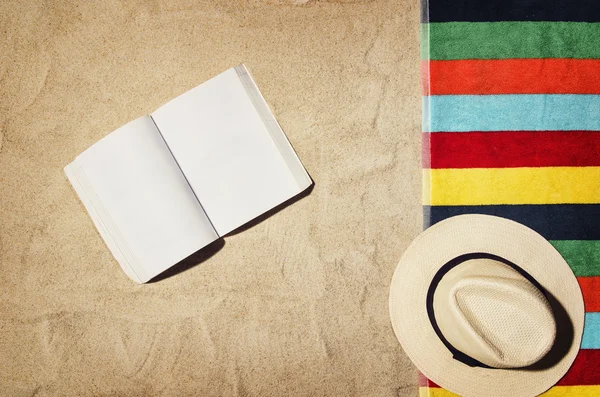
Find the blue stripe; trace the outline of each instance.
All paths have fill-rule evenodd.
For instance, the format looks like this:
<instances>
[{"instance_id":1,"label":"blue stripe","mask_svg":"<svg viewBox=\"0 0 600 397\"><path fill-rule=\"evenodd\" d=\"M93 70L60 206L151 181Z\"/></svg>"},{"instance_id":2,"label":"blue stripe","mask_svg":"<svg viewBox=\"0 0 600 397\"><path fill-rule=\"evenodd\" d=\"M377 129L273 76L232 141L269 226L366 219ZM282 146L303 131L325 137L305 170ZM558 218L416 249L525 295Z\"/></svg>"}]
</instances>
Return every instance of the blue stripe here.
<instances>
[{"instance_id":1,"label":"blue stripe","mask_svg":"<svg viewBox=\"0 0 600 397\"><path fill-rule=\"evenodd\" d=\"M484 214L497 216L510 219L523 224L535 230L548 240L600 240L600 204L558 204L546 205L541 204L537 205L484 205L462 206L423 206L424 220L424 226L428 227L447 218L464 214Z\"/></svg>"},{"instance_id":2,"label":"blue stripe","mask_svg":"<svg viewBox=\"0 0 600 397\"><path fill-rule=\"evenodd\" d=\"M530 131L561 130L600 130L600 95L444 95L423 97L423 132L432 132L445 131L452 132L475 131L491 131L526 130Z\"/></svg>"},{"instance_id":3,"label":"blue stripe","mask_svg":"<svg viewBox=\"0 0 600 397\"><path fill-rule=\"evenodd\" d=\"M585 314L585 323L584 330L581 347L583 349L600 349L600 312L591 312Z\"/></svg>"}]
</instances>

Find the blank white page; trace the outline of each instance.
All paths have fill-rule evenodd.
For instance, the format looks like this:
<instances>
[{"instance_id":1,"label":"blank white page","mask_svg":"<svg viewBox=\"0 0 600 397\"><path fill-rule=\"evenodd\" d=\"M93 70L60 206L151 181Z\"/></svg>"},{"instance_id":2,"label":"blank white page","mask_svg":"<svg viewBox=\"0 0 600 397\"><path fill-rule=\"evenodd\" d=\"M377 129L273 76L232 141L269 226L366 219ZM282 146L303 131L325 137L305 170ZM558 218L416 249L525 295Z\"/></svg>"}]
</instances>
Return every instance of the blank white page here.
<instances>
[{"instance_id":1,"label":"blank white page","mask_svg":"<svg viewBox=\"0 0 600 397\"><path fill-rule=\"evenodd\" d=\"M219 235L224 235L301 192L309 186L312 182L245 67L240 65L225 72L174 99L154 112L152 116L174 156Z\"/></svg>"},{"instance_id":2,"label":"blank white page","mask_svg":"<svg viewBox=\"0 0 600 397\"><path fill-rule=\"evenodd\" d=\"M145 282L211 242L218 238L207 217L186 181L153 121L149 116L144 116L129 123L105 137L80 155L64 170L109 248L125 272L136 282Z\"/></svg>"}]
</instances>

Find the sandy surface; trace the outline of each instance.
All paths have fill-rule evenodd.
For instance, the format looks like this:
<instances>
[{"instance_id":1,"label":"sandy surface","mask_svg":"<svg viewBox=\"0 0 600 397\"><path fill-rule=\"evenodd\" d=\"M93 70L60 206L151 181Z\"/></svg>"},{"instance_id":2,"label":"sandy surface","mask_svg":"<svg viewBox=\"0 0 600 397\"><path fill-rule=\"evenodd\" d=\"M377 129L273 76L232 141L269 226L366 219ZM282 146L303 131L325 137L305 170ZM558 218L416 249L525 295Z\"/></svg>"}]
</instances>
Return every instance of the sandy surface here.
<instances>
[{"instance_id":1,"label":"sandy surface","mask_svg":"<svg viewBox=\"0 0 600 397\"><path fill-rule=\"evenodd\" d=\"M379 0L315 1L271 0L21 1L0 1L0 395L21 396L79 395L210 396L417 396L416 371L399 348L388 318L387 296L392 273L404 249L421 229L420 110L417 1ZM312 193L254 226L195 256L159 282L140 286L129 281L102 242L61 169L86 148L127 121L150 112L173 97L240 62L245 62L316 184Z\"/></svg>"}]
</instances>

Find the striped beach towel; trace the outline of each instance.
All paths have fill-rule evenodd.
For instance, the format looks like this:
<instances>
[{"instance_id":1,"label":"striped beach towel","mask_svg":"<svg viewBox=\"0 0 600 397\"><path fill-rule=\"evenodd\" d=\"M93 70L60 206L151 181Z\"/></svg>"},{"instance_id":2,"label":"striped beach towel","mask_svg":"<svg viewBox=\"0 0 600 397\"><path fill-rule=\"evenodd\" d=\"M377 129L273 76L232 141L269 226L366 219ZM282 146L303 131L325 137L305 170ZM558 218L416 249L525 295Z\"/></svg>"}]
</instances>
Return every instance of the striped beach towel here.
<instances>
[{"instance_id":1,"label":"striped beach towel","mask_svg":"<svg viewBox=\"0 0 600 397\"><path fill-rule=\"evenodd\" d=\"M543 396L600 396L600 0L423 0L422 7L423 163L425 228L453 215L469 213L492 214L517 221L539 232L561 253L576 275L583 292L586 312L584 333L581 350L573 366L564 378ZM445 397L454 395L421 376L420 396Z\"/></svg>"}]
</instances>

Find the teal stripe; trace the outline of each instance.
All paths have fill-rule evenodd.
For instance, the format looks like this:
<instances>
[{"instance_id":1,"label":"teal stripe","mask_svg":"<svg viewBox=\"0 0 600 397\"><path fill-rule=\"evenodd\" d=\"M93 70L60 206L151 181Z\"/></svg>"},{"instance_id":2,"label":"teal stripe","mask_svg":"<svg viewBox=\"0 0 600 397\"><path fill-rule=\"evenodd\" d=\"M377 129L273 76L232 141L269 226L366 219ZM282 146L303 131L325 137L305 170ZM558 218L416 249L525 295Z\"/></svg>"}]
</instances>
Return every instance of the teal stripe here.
<instances>
[{"instance_id":1,"label":"teal stripe","mask_svg":"<svg viewBox=\"0 0 600 397\"><path fill-rule=\"evenodd\" d=\"M590 313L585 313L585 323L581 347L583 349L600 349L600 312L594 312Z\"/></svg>"},{"instance_id":2,"label":"teal stripe","mask_svg":"<svg viewBox=\"0 0 600 397\"><path fill-rule=\"evenodd\" d=\"M554 240L550 242L561 254L573 271L575 275L579 277L600 276L600 241L596 240Z\"/></svg>"},{"instance_id":3,"label":"teal stripe","mask_svg":"<svg viewBox=\"0 0 600 397\"><path fill-rule=\"evenodd\" d=\"M496 131L519 130L543 131L548 130L600 130L600 95L446 95L423 97L423 131L428 132Z\"/></svg>"},{"instance_id":4,"label":"teal stripe","mask_svg":"<svg viewBox=\"0 0 600 397\"><path fill-rule=\"evenodd\" d=\"M422 58L436 60L483 59L534 58L600 58L600 23L564 22L446 22L427 24L429 29L429 49L423 48Z\"/></svg>"}]
</instances>

